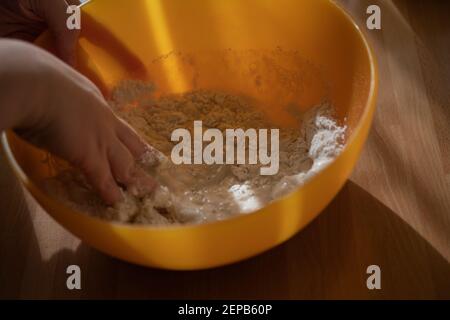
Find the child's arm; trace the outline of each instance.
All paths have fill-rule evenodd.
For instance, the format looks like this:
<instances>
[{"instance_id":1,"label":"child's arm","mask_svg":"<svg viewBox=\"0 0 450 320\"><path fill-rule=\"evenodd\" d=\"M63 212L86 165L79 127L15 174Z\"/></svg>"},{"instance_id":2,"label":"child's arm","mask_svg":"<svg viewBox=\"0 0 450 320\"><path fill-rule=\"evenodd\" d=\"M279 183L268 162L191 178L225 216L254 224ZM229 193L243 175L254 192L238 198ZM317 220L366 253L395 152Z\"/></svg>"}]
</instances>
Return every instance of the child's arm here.
<instances>
[{"instance_id":1,"label":"child's arm","mask_svg":"<svg viewBox=\"0 0 450 320\"><path fill-rule=\"evenodd\" d=\"M139 157L146 151L146 146L132 129L113 114L101 94L92 82L52 55L34 46L15 40L0 40L0 130L12 128L23 137L36 145L40 146L65 159L82 170L92 184L107 203L112 204L121 199L121 193L116 181L125 185L133 185L136 181L134 170L135 158ZM154 184L150 177L139 177L139 184L148 186L149 192Z\"/></svg>"}]
</instances>

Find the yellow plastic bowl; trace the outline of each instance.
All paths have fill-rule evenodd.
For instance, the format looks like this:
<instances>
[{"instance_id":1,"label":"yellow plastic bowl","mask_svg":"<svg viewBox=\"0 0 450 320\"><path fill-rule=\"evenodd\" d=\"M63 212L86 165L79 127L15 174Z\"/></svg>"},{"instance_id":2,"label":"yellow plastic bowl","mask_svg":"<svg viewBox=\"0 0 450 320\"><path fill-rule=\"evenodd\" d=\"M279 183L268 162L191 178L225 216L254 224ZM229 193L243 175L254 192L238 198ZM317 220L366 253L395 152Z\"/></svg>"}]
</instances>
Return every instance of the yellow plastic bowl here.
<instances>
[{"instance_id":1,"label":"yellow plastic bowl","mask_svg":"<svg viewBox=\"0 0 450 320\"><path fill-rule=\"evenodd\" d=\"M78 55L79 70L96 82L107 96L115 84L122 79L135 77L154 81L161 93L186 91L198 88L218 89L231 92L246 94L260 100L265 112L281 124L290 122L284 108L289 104L305 109L326 98L333 102L341 119L346 119L349 129L347 144L341 155L322 172L294 193L254 213L240 216L224 221L199 225L165 227L135 226L106 222L69 209L47 196L37 186L36 181L54 173L48 162L44 161L46 154L32 147L18 138L11 132L2 136L2 143L13 169L24 185L51 216L69 231L90 245L112 256L137 264L161 268L183 270L208 268L232 263L261 253L287 240L317 216L340 190L354 167L368 134L374 112L377 88L377 71L374 56L362 33L348 15L332 1L322 0L193 0L187 1L165 0L96 0L83 5L83 26ZM45 34L39 41L40 45L51 50L51 39Z\"/></svg>"}]
</instances>

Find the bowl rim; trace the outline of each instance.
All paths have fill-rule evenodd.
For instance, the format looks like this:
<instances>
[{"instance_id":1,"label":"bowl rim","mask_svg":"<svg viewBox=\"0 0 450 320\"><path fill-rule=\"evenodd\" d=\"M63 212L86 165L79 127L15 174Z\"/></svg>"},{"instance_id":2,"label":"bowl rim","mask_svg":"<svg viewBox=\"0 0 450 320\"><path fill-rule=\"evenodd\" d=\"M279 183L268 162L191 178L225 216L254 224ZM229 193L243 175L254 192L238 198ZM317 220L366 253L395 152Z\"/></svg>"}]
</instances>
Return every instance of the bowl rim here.
<instances>
[{"instance_id":1,"label":"bowl rim","mask_svg":"<svg viewBox=\"0 0 450 320\"><path fill-rule=\"evenodd\" d=\"M53 205L70 212L72 214L83 215L89 219L111 226L118 228L128 228L134 230L142 230L159 232L205 228L215 225L230 223L238 219L245 219L261 213L261 211L283 200L308 185L331 165L341 158L345 152L357 137L367 119L370 115L372 111L376 109L376 104L378 89L378 63L373 49L362 30L350 14L340 5L333 0L326 0L339 10L351 24L362 41L370 62L370 87L368 97L362 114L357 124L348 139L340 154L324 167L319 173L315 175L293 191L279 198L270 202L265 206L261 208L247 213L239 214L235 214L223 220L210 221L206 221L198 223L176 224L168 225L134 224L123 222L111 221L90 215L84 212L75 210L65 205L59 201L47 195L24 171L15 158L8 140L7 132L12 132L12 130L8 130L1 132L0 142L8 162L17 176L27 189L33 189ZM93 1L89 0L79 5L79 7L89 6ZM369 124L369 130L372 125L373 120ZM53 217L54 216L45 210L46 213ZM36 201L38 200L33 196Z\"/></svg>"}]
</instances>

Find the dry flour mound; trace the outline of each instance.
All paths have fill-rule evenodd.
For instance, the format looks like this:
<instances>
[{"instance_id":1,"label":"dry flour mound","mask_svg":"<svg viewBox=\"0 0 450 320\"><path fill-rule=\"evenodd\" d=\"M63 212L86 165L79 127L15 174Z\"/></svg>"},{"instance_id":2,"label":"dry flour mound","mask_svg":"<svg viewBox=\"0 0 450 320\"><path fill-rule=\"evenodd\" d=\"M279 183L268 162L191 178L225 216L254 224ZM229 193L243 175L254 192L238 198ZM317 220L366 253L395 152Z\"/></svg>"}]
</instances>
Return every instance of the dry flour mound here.
<instances>
[{"instance_id":1,"label":"dry flour mound","mask_svg":"<svg viewBox=\"0 0 450 320\"><path fill-rule=\"evenodd\" d=\"M326 102L312 108L298 119L298 127L292 128L280 129L279 157L280 161L278 174L271 176L260 176L260 165L186 165L176 166L166 157L159 157L157 166L151 155L146 159L142 159L138 164L158 181L160 186L150 195L138 195L130 190L124 190L124 201L113 207L106 207L77 170L65 170L55 177L45 182L45 187L50 194L74 209L109 220L130 223L160 225L194 223L222 220L234 215L252 212L263 207L272 201L293 191L307 181L339 155L343 148L346 129L335 120L333 107ZM205 128L217 128L221 130L236 128L248 129L273 128L260 112L255 111L249 99L219 92L197 91L184 94L155 97L152 84L134 81L125 81L114 90L110 104L116 113L136 129L149 144L169 157L174 144L171 140L172 131L183 127L193 132L193 122L201 119Z\"/></svg>"}]
</instances>

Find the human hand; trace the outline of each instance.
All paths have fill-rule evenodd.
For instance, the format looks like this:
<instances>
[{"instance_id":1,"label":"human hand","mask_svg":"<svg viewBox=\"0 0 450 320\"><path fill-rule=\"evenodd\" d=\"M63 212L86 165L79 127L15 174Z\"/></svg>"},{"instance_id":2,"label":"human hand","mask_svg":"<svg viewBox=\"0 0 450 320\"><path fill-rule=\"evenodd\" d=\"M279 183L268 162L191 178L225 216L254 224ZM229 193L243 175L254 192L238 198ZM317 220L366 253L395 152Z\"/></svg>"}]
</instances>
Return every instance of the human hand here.
<instances>
[{"instance_id":1,"label":"human hand","mask_svg":"<svg viewBox=\"0 0 450 320\"><path fill-rule=\"evenodd\" d=\"M2 0L0 3L0 36L19 39L29 41L33 41L47 28L49 28L55 40L57 53L59 57L72 66L76 63L75 49L80 30L69 30L66 25L67 17L67 7L70 5L79 5L79 0Z\"/></svg>"},{"instance_id":2,"label":"human hand","mask_svg":"<svg viewBox=\"0 0 450 320\"><path fill-rule=\"evenodd\" d=\"M148 148L131 127L114 115L96 86L88 79L50 54L38 48L21 42L4 40L1 52L2 63L0 67L0 73L6 81L0 81L2 92L8 93L9 99L5 100L0 96L0 104L6 106L12 103L19 106L2 112L9 112L9 123L3 124L3 128L13 126L20 135L37 146L44 148L81 169L91 184L108 204L113 204L123 199L118 184L130 188L138 186L141 192L151 192L155 185L154 180L135 167L135 160L143 155Z\"/></svg>"}]
</instances>

